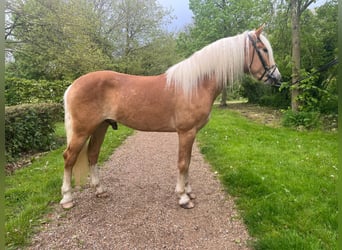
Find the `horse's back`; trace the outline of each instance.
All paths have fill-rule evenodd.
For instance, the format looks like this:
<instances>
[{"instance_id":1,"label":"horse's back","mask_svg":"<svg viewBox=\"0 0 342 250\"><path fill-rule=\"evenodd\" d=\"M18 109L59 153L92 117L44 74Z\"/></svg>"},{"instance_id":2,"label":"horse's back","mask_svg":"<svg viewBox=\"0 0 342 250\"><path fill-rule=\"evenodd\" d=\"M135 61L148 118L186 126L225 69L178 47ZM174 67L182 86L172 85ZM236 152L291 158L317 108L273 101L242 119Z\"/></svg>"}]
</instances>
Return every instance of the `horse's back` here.
<instances>
[{"instance_id":1,"label":"horse's back","mask_svg":"<svg viewBox=\"0 0 342 250\"><path fill-rule=\"evenodd\" d=\"M75 80L67 92L67 101L72 110L73 115L83 121L88 118L95 120L105 120L110 119L139 130L173 130L172 116L174 115L174 92L165 87L166 79L165 75L151 76L139 76L120 73L113 71L97 71L86 74Z\"/></svg>"}]
</instances>

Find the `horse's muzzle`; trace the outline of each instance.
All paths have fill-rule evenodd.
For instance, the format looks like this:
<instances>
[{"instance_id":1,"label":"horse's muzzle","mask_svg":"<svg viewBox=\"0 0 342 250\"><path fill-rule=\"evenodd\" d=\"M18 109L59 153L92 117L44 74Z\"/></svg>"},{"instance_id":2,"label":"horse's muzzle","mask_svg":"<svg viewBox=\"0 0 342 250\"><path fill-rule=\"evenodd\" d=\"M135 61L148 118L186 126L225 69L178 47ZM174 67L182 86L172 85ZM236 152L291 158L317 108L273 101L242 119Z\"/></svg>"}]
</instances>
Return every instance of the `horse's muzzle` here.
<instances>
[{"instance_id":1,"label":"horse's muzzle","mask_svg":"<svg viewBox=\"0 0 342 250\"><path fill-rule=\"evenodd\" d=\"M270 84L272 86L280 87L281 85L281 75L276 65L274 65L274 66L268 69L266 74L266 78L267 77L265 82L266 84Z\"/></svg>"}]
</instances>

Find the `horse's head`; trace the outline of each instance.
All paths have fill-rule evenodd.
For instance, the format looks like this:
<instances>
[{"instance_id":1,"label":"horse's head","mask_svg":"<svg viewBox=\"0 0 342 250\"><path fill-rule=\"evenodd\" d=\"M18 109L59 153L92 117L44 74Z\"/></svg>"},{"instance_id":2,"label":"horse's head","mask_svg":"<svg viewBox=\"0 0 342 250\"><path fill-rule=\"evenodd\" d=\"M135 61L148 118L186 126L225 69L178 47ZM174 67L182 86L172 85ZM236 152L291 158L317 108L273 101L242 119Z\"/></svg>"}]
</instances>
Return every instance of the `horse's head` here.
<instances>
[{"instance_id":1,"label":"horse's head","mask_svg":"<svg viewBox=\"0 0 342 250\"><path fill-rule=\"evenodd\" d=\"M279 86L280 85L281 75L274 60L272 48L269 42L266 37L261 34L265 25L263 25L255 31L248 32L247 36L248 36L246 43L247 44L246 49L246 66L248 72L258 80L262 80L267 83Z\"/></svg>"}]
</instances>

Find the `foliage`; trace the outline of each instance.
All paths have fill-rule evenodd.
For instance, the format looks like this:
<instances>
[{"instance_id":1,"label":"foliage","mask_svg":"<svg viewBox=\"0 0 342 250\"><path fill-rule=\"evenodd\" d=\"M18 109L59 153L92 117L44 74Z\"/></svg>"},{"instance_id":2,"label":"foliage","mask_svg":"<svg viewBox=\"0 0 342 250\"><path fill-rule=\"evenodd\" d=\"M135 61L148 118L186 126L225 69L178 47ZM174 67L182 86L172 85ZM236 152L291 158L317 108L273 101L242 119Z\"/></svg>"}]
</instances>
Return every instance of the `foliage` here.
<instances>
[{"instance_id":1,"label":"foliage","mask_svg":"<svg viewBox=\"0 0 342 250\"><path fill-rule=\"evenodd\" d=\"M155 75L163 73L167 69L171 66L179 61L181 61L181 57L175 53L176 49L176 43L175 38L171 35L166 35L155 39L154 41L141 52L140 61L140 66L142 70L136 74L145 75Z\"/></svg>"},{"instance_id":2,"label":"foliage","mask_svg":"<svg viewBox=\"0 0 342 250\"><path fill-rule=\"evenodd\" d=\"M67 88L71 83L70 81L60 80L51 81L43 80L31 80L19 78L5 78L5 104L9 106L13 105L33 103L62 103L64 93Z\"/></svg>"},{"instance_id":3,"label":"foliage","mask_svg":"<svg viewBox=\"0 0 342 250\"><path fill-rule=\"evenodd\" d=\"M313 111L320 106L318 106L318 105L320 94L322 90L315 85L315 80L317 79L317 75L310 75L310 73L307 73L303 71L301 74L304 78L303 79L298 86L298 88L300 91L297 100L299 103L299 109L302 111ZM309 75L308 79L305 75ZM315 72L315 70L314 69L311 73Z\"/></svg>"},{"instance_id":4,"label":"foliage","mask_svg":"<svg viewBox=\"0 0 342 250\"><path fill-rule=\"evenodd\" d=\"M189 6L193 13L194 24L191 26L184 32L180 34L178 41L179 50L183 55L188 56L197 50L214 41L220 38L237 35L237 34L249 29L251 30L256 28L270 17L273 7L269 1L261 0L256 1L248 0L236 0L232 1L212 0L189 0Z\"/></svg>"},{"instance_id":5,"label":"foliage","mask_svg":"<svg viewBox=\"0 0 342 250\"><path fill-rule=\"evenodd\" d=\"M334 114L334 115L338 113L338 94L336 76L330 75L327 79L323 80L321 75L316 69L312 69L311 72L301 71L302 79L297 87L300 91L297 99L299 103L299 111L310 112L319 112L325 114ZM291 89L296 86L293 85L291 87L288 83L284 83L281 88L284 91ZM335 66L334 70L338 69Z\"/></svg>"},{"instance_id":6,"label":"foliage","mask_svg":"<svg viewBox=\"0 0 342 250\"><path fill-rule=\"evenodd\" d=\"M107 35L113 44L113 50L112 54L116 70L124 73L139 74L147 70L149 75L155 72L161 73L166 70L165 63L157 65L165 56L166 62L173 53L172 47L164 46L170 43L170 36L162 29L164 24L171 19L169 11L163 8L157 1L153 0L140 1L136 0L125 0L123 1L113 1L110 10L110 22L105 23L105 29L110 29L112 33ZM153 55L152 57L147 57L148 54ZM146 64L150 66L150 68L146 68ZM159 66L164 66L161 70ZM173 65L174 59L171 63Z\"/></svg>"},{"instance_id":7,"label":"foliage","mask_svg":"<svg viewBox=\"0 0 342 250\"><path fill-rule=\"evenodd\" d=\"M242 87L241 96L248 98L248 103L258 104L264 106L270 106L280 108L287 108L290 102L288 92L285 90L278 90L280 89L260 82L250 77L245 77L242 82Z\"/></svg>"},{"instance_id":8,"label":"foliage","mask_svg":"<svg viewBox=\"0 0 342 250\"><path fill-rule=\"evenodd\" d=\"M301 129L301 128L310 129L315 129L319 128L322 124L321 125L320 115L318 112L308 111L303 111L295 112L291 110L288 110L283 112L282 123L285 127L289 127Z\"/></svg>"},{"instance_id":9,"label":"foliage","mask_svg":"<svg viewBox=\"0 0 342 250\"><path fill-rule=\"evenodd\" d=\"M109 68L111 64L108 56L98 44L103 39L99 32L100 28L100 24L96 15L92 10L91 4L85 0L74 0L70 1L54 0L43 1L33 0L24 1L16 0L9 0L10 18L12 19L13 27L11 31L11 36L7 37L7 46L11 47L15 61L9 66L7 70L10 76L16 76L31 79L73 79L87 72L105 68Z\"/></svg>"},{"instance_id":10,"label":"foliage","mask_svg":"<svg viewBox=\"0 0 342 250\"><path fill-rule=\"evenodd\" d=\"M300 61L301 68L299 73L307 72L311 72L315 69L318 69L336 57L337 53L337 2L336 0L328 0L322 5L314 9L309 8L302 12L300 22L300 50L301 54ZM268 35L273 47L276 61L282 74L283 81L291 84L293 75L292 71L293 65L293 61L291 58L291 28L289 8L290 1L284 1L278 3L276 18L272 19L271 28L272 31ZM313 86L317 87L317 91L325 91L327 86L323 83L328 79L334 79L337 75L337 67L333 67L320 73L319 77L312 80L309 87ZM330 107L329 110L337 110L337 102L329 102ZM329 92L329 100L337 99L337 91L333 93ZM302 86L302 81L299 84L299 94L301 95L300 90L308 87ZM300 1L303 6L312 1ZM311 107L305 108L303 103L301 109L311 109ZM318 105L323 100L318 98ZM299 77L303 78L307 75L304 74ZM331 107L332 105L336 108Z\"/></svg>"},{"instance_id":11,"label":"foliage","mask_svg":"<svg viewBox=\"0 0 342 250\"><path fill-rule=\"evenodd\" d=\"M297 131L284 128L273 128L250 121L231 111L214 108L210 122L200 132L198 138L202 152L218 174L226 190L236 198L236 202L250 234L255 240L254 249L337 249L336 242L338 225L337 221L338 207L336 185L338 179L337 156L337 133L329 133L317 131Z\"/></svg>"},{"instance_id":12,"label":"foliage","mask_svg":"<svg viewBox=\"0 0 342 250\"><path fill-rule=\"evenodd\" d=\"M63 168L63 160L62 153L65 147L61 147L41 157L29 166L18 170L13 174L6 177L5 203L5 211L6 221L5 225L6 235L6 249L20 249L29 243L31 235L38 230L40 226L49 220L43 216L54 207L52 206L58 203L60 196L60 188L62 184ZM119 146L126 137L132 133L132 130L120 125L120 129L116 131L108 130L100 155L100 162L103 163L112 153L114 149ZM62 122L57 126L57 131L64 131ZM58 134L64 138L65 134Z\"/></svg>"},{"instance_id":13,"label":"foliage","mask_svg":"<svg viewBox=\"0 0 342 250\"><path fill-rule=\"evenodd\" d=\"M58 104L40 104L33 105L25 104L27 105L22 105L7 107L5 109L5 149L7 160L7 162L13 161L23 153L32 152L38 152L50 150L54 147L55 138L54 137L54 123L57 121L62 119L62 105Z\"/></svg>"},{"instance_id":14,"label":"foliage","mask_svg":"<svg viewBox=\"0 0 342 250\"><path fill-rule=\"evenodd\" d=\"M146 65L151 65L148 74L155 72L164 72L169 64L173 64L178 58L174 52L174 46L165 46L172 42L170 37L163 29L163 25L171 18L168 10L163 9L156 0L141 1L137 0L125 0L121 1L103 0L99 1L79 0L66 1L58 0L50 0L46 1L34 0L23 1L19 0L7 0L6 37L6 50L14 57L14 61L6 65L6 76L33 79L46 79L50 80L63 79L73 79L91 71L107 69L115 70L126 73L144 73ZM153 57L147 57L154 49ZM159 64L162 60L167 63Z\"/></svg>"},{"instance_id":15,"label":"foliage","mask_svg":"<svg viewBox=\"0 0 342 250\"><path fill-rule=\"evenodd\" d=\"M115 70L121 72L126 72L131 74L140 75L155 75L163 73L168 68L177 62L180 61L180 57L175 54L176 44L174 38L170 35L165 35L158 38L156 38L148 45L136 51L130 53L129 56L125 56L124 59L118 59L115 66Z\"/></svg>"},{"instance_id":16,"label":"foliage","mask_svg":"<svg viewBox=\"0 0 342 250\"><path fill-rule=\"evenodd\" d=\"M302 13L300 34L301 38L301 69L310 72L314 67L316 69L332 60L336 56L337 44L337 0L330 0L325 2L326 3L314 9L308 9ZM288 9L288 2L281 2L277 8L277 14L268 25L270 31L267 35L273 47L275 58L283 77L283 81L287 82L290 81L292 72L292 63L290 54L291 50L291 42L290 17ZM324 78L332 72L327 71L323 77Z\"/></svg>"},{"instance_id":17,"label":"foliage","mask_svg":"<svg viewBox=\"0 0 342 250\"><path fill-rule=\"evenodd\" d=\"M322 88L320 92L321 93L321 97L319 103L319 111L325 114L333 114L337 115L338 113L338 89L337 80L336 76L331 76L325 80L322 84Z\"/></svg>"},{"instance_id":18,"label":"foliage","mask_svg":"<svg viewBox=\"0 0 342 250\"><path fill-rule=\"evenodd\" d=\"M264 94L266 91L267 86L258 81L257 81L251 77L245 77L242 82L243 91L242 92L242 96L248 98L248 102L256 104L260 101L260 99Z\"/></svg>"}]
</instances>

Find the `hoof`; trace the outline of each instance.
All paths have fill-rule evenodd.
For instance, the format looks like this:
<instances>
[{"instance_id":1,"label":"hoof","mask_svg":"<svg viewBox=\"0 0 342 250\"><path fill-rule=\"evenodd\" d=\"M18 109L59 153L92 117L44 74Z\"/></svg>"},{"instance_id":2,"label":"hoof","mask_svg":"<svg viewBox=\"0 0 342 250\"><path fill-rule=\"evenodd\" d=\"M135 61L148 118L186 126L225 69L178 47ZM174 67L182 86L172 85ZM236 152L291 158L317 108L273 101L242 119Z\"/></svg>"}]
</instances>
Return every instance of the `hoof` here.
<instances>
[{"instance_id":1,"label":"hoof","mask_svg":"<svg viewBox=\"0 0 342 250\"><path fill-rule=\"evenodd\" d=\"M196 199L196 195L192 193L188 193L187 195L188 195L191 200L192 200Z\"/></svg>"},{"instance_id":2,"label":"hoof","mask_svg":"<svg viewBox=\"0 0 342 250\"><path fill-rule=\"evenodd\" d=\"M195 206L193 202L190 201L184 204L180 204L181 207L185 209L191 209L195 207L193 206Z\"/></svg>"},{"instance_id":3,"label":"hoof","mask_svg":"<svg viewBox=\"0 0 342 250\"><path fill-rule=\"evenodd\" d=\"M104 192L98 193L96 193L96 197L99 198L107 198L109 196L107 192L105 190Z\"/></svg>"},{"instance_id":4,"label":"hoof","mask_svg":"<svg viewBox=\"0 0 342 250\"><path fill-rule=\"evenodd\" d=\"M71 201L61 204L62 208L66 210L71 209L73 206L74 208L74 202L72 201Z\"/></svg>"}]
</instances>

